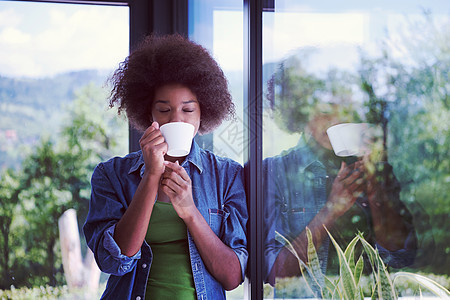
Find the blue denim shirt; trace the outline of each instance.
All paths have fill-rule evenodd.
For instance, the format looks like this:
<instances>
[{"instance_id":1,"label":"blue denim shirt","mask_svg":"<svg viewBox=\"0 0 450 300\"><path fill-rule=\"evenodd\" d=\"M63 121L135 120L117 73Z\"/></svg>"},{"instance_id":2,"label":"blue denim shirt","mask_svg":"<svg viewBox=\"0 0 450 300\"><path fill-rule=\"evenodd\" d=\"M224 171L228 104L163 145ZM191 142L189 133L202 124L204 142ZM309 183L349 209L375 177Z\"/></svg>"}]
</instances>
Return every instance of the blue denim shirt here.
<instances>
[{"instance_id":1,"label":"blue denim shirt","mask_svg":"<svg viewBox=\"0 0 450 300\"><path fill-rule=\"evenodd\" d=\"M115 226L121 218L129 205L141 180L145 166L141 151L130 154L122 158L117 157L98 165L95 170L92 177L92 189L89 213L83 229L88 245L93 252L99 268L104 272L110 274L105 291L102 296L103 299L144 299L147 280L152 261L152 254L151 247L144 241L140 251L131 257L123 255L113 238ZM192 181L192 190L194 201L198 209L216 235L237 254L240 264L243 279L248 259L246 233L246 228L248 217L243 180L243 169L241 165L229 159L216 156L212 153L201 149L194 141L190 153L182 164ZM206 269L192 237L188 232L189 251L197 299L225 299L225 292L222 286Z\"/></svg>"}]
</instances>

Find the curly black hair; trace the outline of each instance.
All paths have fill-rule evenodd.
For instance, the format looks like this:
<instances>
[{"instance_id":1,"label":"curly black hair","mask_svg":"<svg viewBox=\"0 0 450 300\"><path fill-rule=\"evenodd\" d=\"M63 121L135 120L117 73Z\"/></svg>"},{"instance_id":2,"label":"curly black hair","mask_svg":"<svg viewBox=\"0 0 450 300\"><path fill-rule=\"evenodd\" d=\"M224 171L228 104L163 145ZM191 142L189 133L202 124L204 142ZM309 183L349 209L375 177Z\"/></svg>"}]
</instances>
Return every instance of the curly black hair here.
<instances>
[{"instance_id":1,"label":"curly black hair","mask_svg":"<svg viewBox=\"0 0 450 300\"><path fill-rule=\"evenodd\" d=\"M124 109L131 125L142 132L152 124L151 111L156 89L167 84L179 83L186 86L195 94L200 105L201 115L199 133L204 134L210 132L221 124L223 120L232 118L235 114L235 108L228 87L228 82L222 70L206 49L199 45L177 34L160 36L156 35L148 35L129 56L122 62L109 80L112 85L112 90L109 98L111 107L117 106L119 115Z\"/></svg>"}]
</instances>

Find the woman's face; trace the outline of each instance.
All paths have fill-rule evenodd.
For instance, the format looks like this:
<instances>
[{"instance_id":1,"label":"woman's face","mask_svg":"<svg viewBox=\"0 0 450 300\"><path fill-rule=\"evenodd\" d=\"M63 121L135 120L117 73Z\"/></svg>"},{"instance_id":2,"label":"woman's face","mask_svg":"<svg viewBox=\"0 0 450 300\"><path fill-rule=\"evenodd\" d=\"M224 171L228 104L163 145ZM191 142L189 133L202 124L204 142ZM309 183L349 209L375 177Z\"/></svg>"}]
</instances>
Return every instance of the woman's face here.
<instances>
[{"instance_id":1,"label":"woman's face","mask_svg":"<svg viewBox=\"0 0 450 300\"><path fill-rule=\"evenodd\" d=\"M192 124L195 127L194 136L197 132L200 125L200 117L201 115L200 106L196 96L190 89L183 85L179 84L168 84L161 87L156 90L151 113L152 113L152 120L158 122L160 126L167 123L174 122L183 122Z\"/></svg>"}]
</instances>

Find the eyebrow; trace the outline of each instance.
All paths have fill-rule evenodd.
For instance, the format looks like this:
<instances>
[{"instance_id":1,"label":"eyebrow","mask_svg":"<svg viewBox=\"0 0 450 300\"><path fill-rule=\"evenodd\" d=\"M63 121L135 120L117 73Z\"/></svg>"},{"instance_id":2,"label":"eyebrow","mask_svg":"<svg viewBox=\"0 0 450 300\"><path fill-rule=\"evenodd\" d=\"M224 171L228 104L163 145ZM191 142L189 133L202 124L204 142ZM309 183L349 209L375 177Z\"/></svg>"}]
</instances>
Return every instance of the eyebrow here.
<instances>
[{"instance_id":1,"label":"eyebrow","mask_svg":"<svg viewBox=\"0 0 450 300\"><path fill-rule=\"evenodd\" d=\"M157 100L156 99L155 104L158 103L168 104L170 102L167 100ZM186 100L188 101L183 101L182 104L196 103L199 101L193 100Z\"/></svg>"}]
</instances>

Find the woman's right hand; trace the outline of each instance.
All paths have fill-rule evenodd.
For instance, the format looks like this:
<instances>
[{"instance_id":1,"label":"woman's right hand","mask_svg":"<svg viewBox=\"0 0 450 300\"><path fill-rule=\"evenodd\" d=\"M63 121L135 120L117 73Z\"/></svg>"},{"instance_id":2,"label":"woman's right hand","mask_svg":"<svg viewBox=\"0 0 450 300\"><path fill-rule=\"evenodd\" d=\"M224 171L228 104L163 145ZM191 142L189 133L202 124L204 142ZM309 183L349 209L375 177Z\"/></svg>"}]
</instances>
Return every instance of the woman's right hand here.
<instances>
[{"instance_id":1,"label":"woman's right hand","mask_svg":"<svg viewBox=\"0 0 450 300\"><path fill-rule=\"evenodd\" d=\"M341 167L336 178L333 183L331 192L328 201L329 210L337 217L342 215L352 206L363 191L365 186L363 178L363 166L361 161L358 161L349 166L344 162L342 162Z\"/></svg>"},{"instance_id":2,"label":"woman's right hand","mask_svg":"<svg viewBox=\"0 0 450 300\"><path fill-rule=\"evenodd\" d=\"M139 141L141 149L143 154L145 166L145 173L160 176L164 173L165 167L163 163L164 161L164 156L167 152L168 146L159 128L159 124L157 122L153 122L150 127L147 128Z\"/></svg>"}]
</instances>

